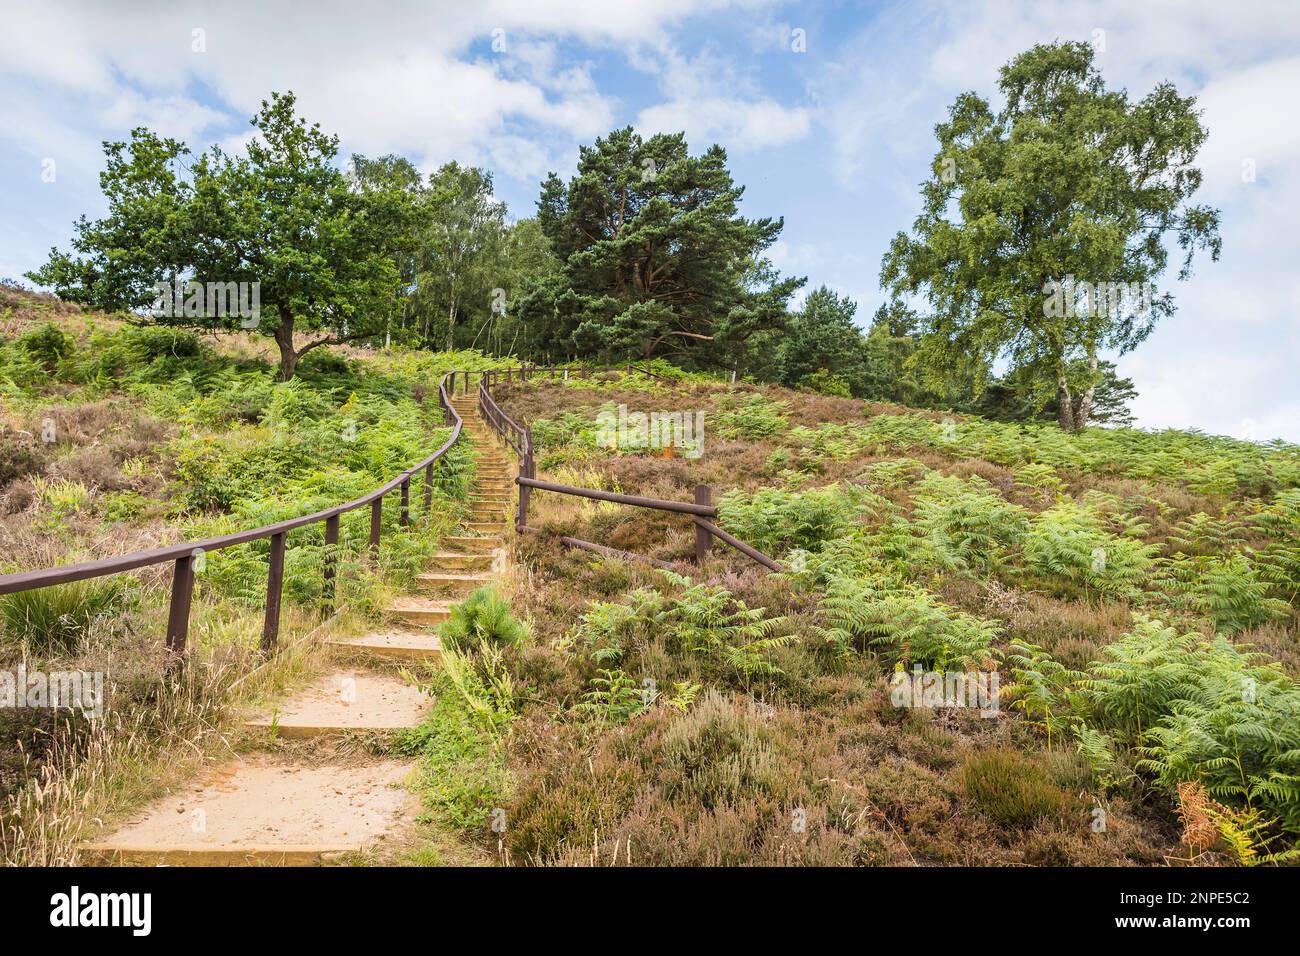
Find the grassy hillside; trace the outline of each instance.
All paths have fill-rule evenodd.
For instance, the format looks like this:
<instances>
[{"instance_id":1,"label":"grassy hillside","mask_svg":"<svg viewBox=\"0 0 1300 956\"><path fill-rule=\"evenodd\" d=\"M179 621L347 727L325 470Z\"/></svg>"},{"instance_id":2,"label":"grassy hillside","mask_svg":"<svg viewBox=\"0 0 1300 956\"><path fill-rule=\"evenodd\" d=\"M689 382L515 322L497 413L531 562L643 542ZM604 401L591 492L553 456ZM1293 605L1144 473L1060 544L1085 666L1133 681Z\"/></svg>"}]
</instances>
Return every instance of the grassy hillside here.
<instances>
[{"instance_id":1,"label":"grassy hillside","mask_svg":"<svg viewBox=\"0 0 1300 956\"><path fill-rule=\"evenodd\" d=\"M415 863L496 857L514 864L1122 864L1284 862L1300 834L1300 665L1295 604L1300 583L1300 450L1186 433L1091 429L1077 435L677 373L656 381L620 374L499 386L505 411L532 424L540 478L685 501L700 482L712 486L724 527L784 563L775 576L719 543L703 567L690 564L695 531L683 517L537 492L503 593L475 592L442 628L443 666L417 678L435 691L433 715L391 746L422 764L418 785L436 839L409 854ZM445 369L488 365L477 353L313 353L293 383L279 384L261 344L239 335L215 339L140 327L6 289L0 302L0 572L45 566L267 523L353 498L425 455L446 436L435 385ZM0 600L0 665L110 671L110 707L105 721L0 710L5 860L62 861L85 819L137 804L201 753L226 747L230 706L292 680L312 662L295 652L260 670L255 655L267 565L265 542L210 555L199 582L191 639L198 653L184 680L160 684L166 569ZM403 586L459 515L473 462L461 451L439 475L433 515L403 534L387 529L377 570L360 560L366 514L346 521L341 552L345 596L360 618L373 617L387 589ZM600 420L623 405L628 412L703 412L699 448L603 447ZM303 528L290 543L284 640L290 644L320 623L321 528ZM908 707L899 673L998 675L997 707L945 706L942 692ZM674 572L564 548L565 534L669 562Z\"/></svg>"},{"instance_id":2,"label":"grassy hillside","mask_svg":"<svg viewBox=\"0 0 1300 956\"><path fill-rule=\"evenodd\" d=\"M539 639L513 647L496 667L510 675L519 716L505 736L514 787L505 849L516 861L577 862L631 857L638 863L1160 863L1167 859L1253 862L1287 850L1300 832L1300 696L1294 600L1300 580L1300 450L1171 431L1089 430L1077 435L789 391L690 379L670 384L613 376L598 385L576 380L502 388L508 413L533 422L541 478L687 501L696 482L710 483L722 500L722 526L784 562L790 573L774 576L720 545L704 568L679 567L689 579L561 548L551 538L562 533L675 562L690 556L694 532L682 517L538 493L530 522L544 533L524 540L516 603ZM705 411L703 456L599 447L597 416L621 404L634 411ZM895 706L890 675L920 667L925 672L998 671L1001 707L992 719L968 708Z\"/></svg>"}]
</instances>

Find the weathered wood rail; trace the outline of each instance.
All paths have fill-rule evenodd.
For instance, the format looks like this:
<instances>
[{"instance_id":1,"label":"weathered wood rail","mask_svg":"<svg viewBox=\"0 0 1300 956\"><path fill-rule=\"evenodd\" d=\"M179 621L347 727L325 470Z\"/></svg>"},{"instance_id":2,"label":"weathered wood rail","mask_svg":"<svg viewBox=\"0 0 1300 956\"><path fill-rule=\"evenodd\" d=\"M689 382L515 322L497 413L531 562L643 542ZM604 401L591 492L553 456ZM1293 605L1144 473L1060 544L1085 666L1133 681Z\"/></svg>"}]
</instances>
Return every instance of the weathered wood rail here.
<instances>
[{"instance_id":1,"label":"weathered wood rail","mask_svg":"<svg viewBox=\"0 0 1300 956\"><path fill-rule=\"evenodd\" d=\"M656 499L548 482L537 478L531 429L508 416L499 406L492 394L490 386L499 381L514 381L514 377L496 372L480 373L479 398L480 413L487 424L499 434L519 459L519 476L515 479L520 491L516 518L516 531L521 534L535 531L527 523L530 495L532 489L668 512L689 515L694 523L696 531L694 559L698 563L704 561L715 537L773 572L783 569L776 561L717 526L718 508L712 504L712 489L706 485L696 485L693 502ZM604 554L610 554L663 564L645 556L565 536L562 540L566 545ZM559 366L532 366L521 370L520 381L541 376L554 377L574 370ZM636 369L630 364L625 367L629 374L636 370L654 378L649 369ZM576 370L590 375L591 370Z\"/></svg>"},{"instance_id":2,"label":"weathered wood rail","mask_svg":"<svg viewBox=\"0 0 1300 956\"><path fill-rule=\"evenodd\" d=\"M479 376L479 410L486 423L499 434L520 460L519 491L515 528L520 533L532 532L527 523L530 493L533 489L618 503L690 516L696 525L695 560L703 561L716 537L770 570L781 571L778 563L714 524L718 514L708 485L695 488L695 502L660 500L553 483L537 479L531 430L503 413L492 394L491 386L501 382L524 382L542 376L572 375L583 378L605 371L637 371L655 379L650 369L639 369L630 364L602 369L526 365L521 368L447 372L439 382L439 401L452 423L452 434L438 449L379 488L345 504L270 525L203 540L186 542L97 560L0 575L0 596L112 575L171 562L173 567L166 635L167 648L178 657L186 654L197 563L206 553L269 538L267 591L261 644L264 652L273 653L278 644L288 532L317 523L324 523L324 604L332 609L337 595L337 558L341 515L370 507L369 552L376 555L381 542L383 498L396 490L399 494L399 527L409 526L411 514L410 479L424 471L424 511L431 511L434 467L461 437L463 422L450 399L460 377L465 395L469 393L471 375ZM664 564L644 556L568 537L561 540L569 546Z\"/></svg>"},{"instance_id":3,"label":"weathered wood rail","mask_svg":"<svg viewBox=\"0 0 1300 956\"><path fill-rule=\"evenodd\" d=\"M326 605L332 608L336 597L337 554L341 515L369 506L370 510L369 548L372 554L378 551L382 529L383 498L395 490L400 494L399 526L406 527L411 520L410 485L412 477L424 470L424 508L431 511L434 466L460 438L463 422L450 401L448 387L454 392L456 372L448 372L439 383L439 400L452 422L452 432L448 440L425 459L397 475L386 484L353 501L307 515L237 533L125 554L120 556L0 576L0 595L25 591L106 576L170 562L174 563L166 636L168 650L179 656L186 652L197 561L207 553L258 540L270 539L266 605L261 643L264 651L273 652L278 642L288 532L323 521L326 552L323 571Z\"/></svg>"}]
</instances>

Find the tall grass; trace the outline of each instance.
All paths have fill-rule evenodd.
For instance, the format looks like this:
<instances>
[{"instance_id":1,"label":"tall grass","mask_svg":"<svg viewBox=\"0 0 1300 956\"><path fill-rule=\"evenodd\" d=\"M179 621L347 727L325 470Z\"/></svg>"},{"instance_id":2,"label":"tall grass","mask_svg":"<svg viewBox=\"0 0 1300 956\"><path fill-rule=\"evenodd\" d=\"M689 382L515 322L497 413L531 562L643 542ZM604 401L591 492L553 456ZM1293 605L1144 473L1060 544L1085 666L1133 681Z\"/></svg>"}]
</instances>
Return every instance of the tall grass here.
<instances>
[{"instance_id":1,"label":"tall grass","mask_svg":"<svg viewBox=\"0 0 1300 956\"><path fill-rule=\"evenodd\" d=\"M7 637L22 644L29 653L40 655L75 652L96 621L108 615L121 612L130 594L128 584L120 579L108 578L82 581L9 594L0 599L0 622Z\"/></svg>"}]
</instances>

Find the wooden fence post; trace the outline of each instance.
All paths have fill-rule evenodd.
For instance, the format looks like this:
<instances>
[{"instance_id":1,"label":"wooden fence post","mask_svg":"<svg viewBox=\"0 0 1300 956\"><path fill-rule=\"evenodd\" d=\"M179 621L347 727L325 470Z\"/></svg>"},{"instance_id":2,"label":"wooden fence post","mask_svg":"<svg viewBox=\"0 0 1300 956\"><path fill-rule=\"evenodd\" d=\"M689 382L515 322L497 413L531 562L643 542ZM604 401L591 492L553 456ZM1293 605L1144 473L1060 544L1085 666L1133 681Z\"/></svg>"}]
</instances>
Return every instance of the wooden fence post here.
<instances>
[{"instance_id":1,"label":"wooden fence post","mask_svg":"<svg viewBox=\"0 0 1300 956\"><path fill-rule=\"evenodd\" d=\"M337 514L326 519L325 526L324 588L323 595L326 607L332 612L336 606L336 598L337 584L336 580L338 560L337 548L339 543L340 519Z\"/></svg>"},{"instance_id":2,"label":"wooden fence post","mask_svg":"<svg viewBox=\"0 0 1300 956\"><path fill-rule=\"evenodd\" d=\"M274 652L277 645L283 585L286 538L284 531L271 535L270 542L270 556L265 616L261 645L263 652L269 654Z\"/></svg>"},{"instance_id":3,"label":"wooden fence post","mask_svg":"<svg viewBox=\"0 0 1300 956\"><path fill-rule=\"evenodd\" d=\"M400 484L400 503L399 526L404 527L409 526L410 516L410 481L409 477Z\"/></svg>"},{"instance_id":4,"label":"wooden fence post","mask_svg":"<svg viewBox=\"0 0 1300 956\"><path fill-rule=\"evenodd\" d=\"M703 562L711 549L712 534L697 521L695 539L695 560L697 564ZM711 488L707 485L696 485L694 493L694 500L697 505L711 506Z\"/></svg>"},{"instance_id":5,"label":"wooden fence post","mask_svg":"<svg viewBox=\"0 0 1300 956\"><path fill-rule=\"evenodd\" d=\"M169 611L166 639L169 651L178 657L186 652L189 617L194 583L193 554L176 559L174 566L173 583Z\"/></svg>"},{"instance_id":6,"label":"wooden fence post","mask_svg":"<svg viewBox=\"0 0 1300 956\"><path fill-rule=\"evenodd\" d=\"M527 525L528 511L531 488L521 483L518 487L519 491L519 498L516 531L521 534ZM530 430L525 430L523 446L525 450L520 462L520 476L530 478L535 478Z\"/></svg>"},{"instance_id":7,"label":"wooden fence post","mask_svg":"<svg viewBox=\"0 0 1300 956\"><path fill-rule=\"evenodd\" d=\"M382 496L375 499L371 505L371 520L369 546L372 557L377 558L379 550L382 515Z\"/></svg>"}]
</instances>

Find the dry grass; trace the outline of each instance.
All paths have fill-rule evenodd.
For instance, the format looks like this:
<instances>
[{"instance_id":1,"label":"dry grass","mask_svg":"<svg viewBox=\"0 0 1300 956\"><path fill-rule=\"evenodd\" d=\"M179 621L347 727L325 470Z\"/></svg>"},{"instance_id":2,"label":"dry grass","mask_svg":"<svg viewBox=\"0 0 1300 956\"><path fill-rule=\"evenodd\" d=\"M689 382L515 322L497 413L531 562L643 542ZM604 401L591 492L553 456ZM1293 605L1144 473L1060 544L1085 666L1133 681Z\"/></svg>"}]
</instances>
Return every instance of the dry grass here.
<instances>
[{"instance_id":1,"label":"dry grass","mask_svg":"<svg viewBox=\"0 0 1300 956\"><path fill-rule=\"evenodd\" d=\"M15 760L5 768L4 806L0 819L0 863L7 865L64 865L77 862L77 844L111 831L114 821L192 776L205 761L233 753L241 736L237 723L247 709L315 677L324 659L317 639L330 629L348 629L348 621L330 621L323 630L315 614L285 608L279 654L267 661L257 651L262 616L256 610L205 616L201 606L195 610L190 659L184 668L169 667L160 639L161 611L146 612L134 623L139 633L94 635L74 657L26 662L29 668L105 672L105 713L99 718L41 712L27 717L27 726L6 728L21 740Z\"/></svg>"}]
</instances>

